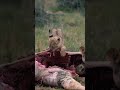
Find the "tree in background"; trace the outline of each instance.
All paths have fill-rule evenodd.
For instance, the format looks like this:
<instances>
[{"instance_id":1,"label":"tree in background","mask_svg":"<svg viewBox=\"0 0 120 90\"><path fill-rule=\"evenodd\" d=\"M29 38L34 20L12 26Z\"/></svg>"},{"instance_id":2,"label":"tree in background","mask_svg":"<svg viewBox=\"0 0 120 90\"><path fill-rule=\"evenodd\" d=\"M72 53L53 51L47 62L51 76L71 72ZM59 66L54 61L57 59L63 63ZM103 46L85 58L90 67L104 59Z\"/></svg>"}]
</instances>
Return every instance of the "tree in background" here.
<instances>
[{"instance_id":1,"label":"tree in background","mask_svg":"<svg viewBox=\"0 0 120 90\"><path fill-rule=\"evenodd\" d=\"M46 14L44 8L44 6L45 0L35 0L35 25L38 26L44 26L44 25L46 21L45 22Z\"/></svg>"},{"instance_id":2,"label":"tree in background","mask_svg":"<svg viewBox=\"0 0 120 90\"><path fill-rule=\"evenodd\" d=\"M83 12L84 13L85 13L85 9L84 4L85 6L85 0L57 0L58 4L58 7L62 10L70 11L71 10L79 10Z\"/></svg>"}]
</instances>

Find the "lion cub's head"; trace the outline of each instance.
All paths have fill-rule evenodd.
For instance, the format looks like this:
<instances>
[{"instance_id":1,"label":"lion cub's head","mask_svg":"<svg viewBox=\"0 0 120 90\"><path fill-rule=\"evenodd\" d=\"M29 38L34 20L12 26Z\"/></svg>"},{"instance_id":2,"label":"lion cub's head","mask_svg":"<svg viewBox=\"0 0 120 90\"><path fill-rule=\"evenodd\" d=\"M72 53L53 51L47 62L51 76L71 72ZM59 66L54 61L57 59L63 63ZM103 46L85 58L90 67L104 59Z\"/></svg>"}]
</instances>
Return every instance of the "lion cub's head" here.
<instances>
[{"instance_id":1,"label":"lion cub's head","mask_svg":"<svg viewBox=\"0 0 120 90\"><path fill-rule=\"evenodd\" d=\"M60 51L61 55L64 56L65 55L65 51L66 47L64 45L63 37L61 29L50 29L49 32L49 49L52 51Z\"/></svg>"}]
</instances>

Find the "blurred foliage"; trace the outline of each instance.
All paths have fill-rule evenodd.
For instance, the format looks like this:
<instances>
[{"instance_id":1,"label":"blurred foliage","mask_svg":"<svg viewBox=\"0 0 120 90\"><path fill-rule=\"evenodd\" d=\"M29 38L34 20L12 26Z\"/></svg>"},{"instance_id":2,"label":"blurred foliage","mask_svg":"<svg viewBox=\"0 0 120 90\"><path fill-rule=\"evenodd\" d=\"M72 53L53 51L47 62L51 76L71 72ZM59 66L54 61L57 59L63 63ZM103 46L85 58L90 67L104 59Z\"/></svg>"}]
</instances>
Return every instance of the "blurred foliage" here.
<instances>
[{"instance_id":1,"label":"blurred foliage","mask_svg":"<svg viewBox=\"0 0 120 90\"><path fill-rule=\"evenodd\" d=\"M36 27L39 26L44 26L46 23L45 18L46 20L46 15L47 15L44 9L44 1L46 0L35 0L35 23Z\"/></svg>"},{"instance_id":2,"label":"blurred foliage","mask_svg":"<svg viewBox=\"0 0 120 90\"><path fill-rule=\"evenodd\" d=\"M14 60L16 60L22 56L25 56L33 52L34 52L34 43L33 26L33 21L34 17L33 12L33 7L31 6L34 6L32 0L29 0L29 2L25 0L19 0L18 2L14 0L6 0L8 1L1 0L0 3L0 31L1 29L0 36L0 64L11 62Z\"/></svg>"},{"instance_id":3,"label":"blurred foliage","mask_svg":"<svg viewBox=\"0 0 120 90\"><path fill-rule=\"evenodd\" d=\"M61 16L59 15L64 15L62 14L55 14L55 12L60 12L58 11L66 12L70 12L72 13L76 11L80 12L80 14L84 16L85 14L85 9L84 4L85 6L85 0L49 0L51 1L45 0L35 0L35 21L36 27L44 27L44 25L53 23L54 24L58 23L59 25L59 20L56 20Z\"/></svg>"},{"instance_id":4,"label":"blurred foliage","mask_svg":"<svg viewBox=\"0 0 120 90\"><path fill-rule=\"evenodd\" d=\"M85 13L85 0L57 0L58 6L60 10L69 11L78 10L82 12L83 13Z\"/></svg>"},{"instance_id":5,"label":"blurred foliage","mask_svg":"<svg viewBox=\"0 0 120 90\"><path fill-rule=\"evenodd\" d=\"M86 60L104 60L105 55L107 50L114 47L115 48L120 48L120 20L119 15L120 17L120 11L118 7L120 7L118 3L112 0L111 1L107 0L106 1L100 0L94 0L90 1L88 0L86 3L86 13L87 11L86 18L86 34L85 32L86 38Z\"/></svg>"}]
</instances>

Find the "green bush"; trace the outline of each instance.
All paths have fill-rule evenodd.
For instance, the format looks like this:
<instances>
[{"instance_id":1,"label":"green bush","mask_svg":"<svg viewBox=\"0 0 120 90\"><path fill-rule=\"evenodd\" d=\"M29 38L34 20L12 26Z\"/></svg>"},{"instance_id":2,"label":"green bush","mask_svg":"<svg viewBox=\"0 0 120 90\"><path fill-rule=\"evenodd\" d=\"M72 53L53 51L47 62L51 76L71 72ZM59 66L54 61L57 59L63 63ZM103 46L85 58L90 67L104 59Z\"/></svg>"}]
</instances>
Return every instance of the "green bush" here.
<instances>
[{"instance_id":1,"label":"green bush","mask_svg":"<svg viewBox=\"0 0 120 90\"><path fill-rule=\"evenodd\" d=\"M65 11L76 10L84 10L84 8L85 0L57 0L58 6L61 10L67 10Z\"/></svg>"},{"instance_id":2,"label":"green bush","mask_svg":"<svg viewBox=\"0 0 120 90\"><path fill-rule=\"evenodd\" d=\"M44 0L35 0L35 25L38 26L44 26L46 22L46 13L44 9L44 2L45 4Z\"/></svg>"}]
</instances>

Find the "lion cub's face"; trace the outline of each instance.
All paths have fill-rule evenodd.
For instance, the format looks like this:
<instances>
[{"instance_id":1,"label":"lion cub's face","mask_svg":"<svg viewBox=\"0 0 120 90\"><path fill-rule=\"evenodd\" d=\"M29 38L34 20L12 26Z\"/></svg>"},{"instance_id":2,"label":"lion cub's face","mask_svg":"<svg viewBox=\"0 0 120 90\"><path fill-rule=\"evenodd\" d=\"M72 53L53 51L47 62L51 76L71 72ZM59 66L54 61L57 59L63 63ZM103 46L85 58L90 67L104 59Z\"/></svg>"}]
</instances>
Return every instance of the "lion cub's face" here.
<instances>
[{"instance_id":1,"label":"lion cub's face","mask_svg":"<svg viewBox=\"0 0 120 90\"><path fill-rule=\"evenodd\" d=\"M57 36L61 38L63 38L61 29L50 29L49 32L49 38L52 37Z\"/></svg>"},{"instance_id":2,"label":"lion cub's face","mask_svg":"<svg viewBox=\"0 0 120 90\"><path fill-rule=\"evenodd\" d=\"M62 45L61 38L56 36L54 37L49 38L49 48L54 51L61 47Z\"/></svg>"},{"instance_id":3,"label":"lion cub's face","mask_svg":"<svg viewBox=\"0 0 120 90\"><path fill-rule=\"evenodd\" d=\"M50 50L54 51L62 47L63 45L63 39L61 29L51 29L53 30L49 30L49 46Z\"/></svg>"}]
</instances>

